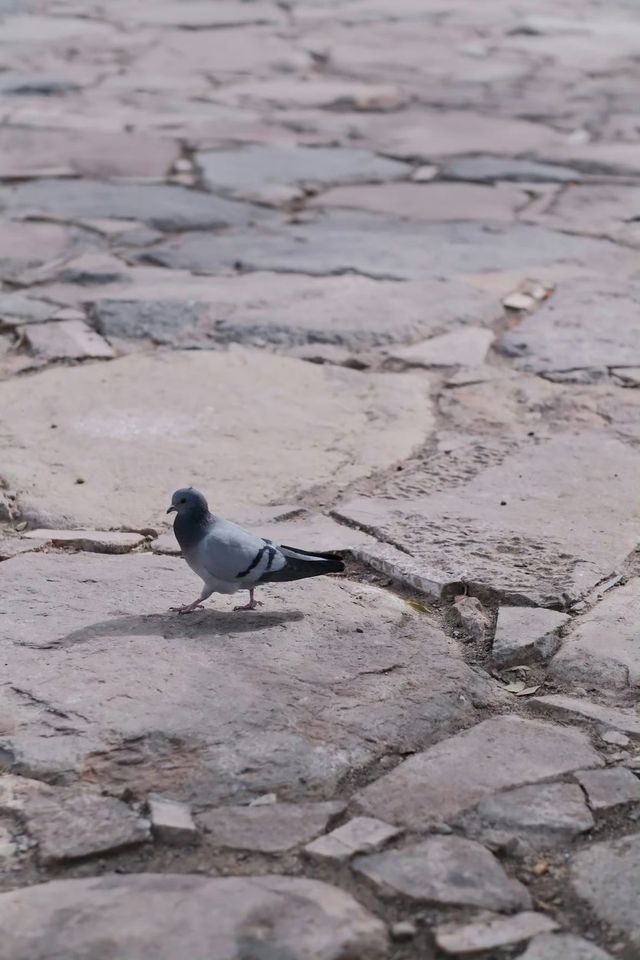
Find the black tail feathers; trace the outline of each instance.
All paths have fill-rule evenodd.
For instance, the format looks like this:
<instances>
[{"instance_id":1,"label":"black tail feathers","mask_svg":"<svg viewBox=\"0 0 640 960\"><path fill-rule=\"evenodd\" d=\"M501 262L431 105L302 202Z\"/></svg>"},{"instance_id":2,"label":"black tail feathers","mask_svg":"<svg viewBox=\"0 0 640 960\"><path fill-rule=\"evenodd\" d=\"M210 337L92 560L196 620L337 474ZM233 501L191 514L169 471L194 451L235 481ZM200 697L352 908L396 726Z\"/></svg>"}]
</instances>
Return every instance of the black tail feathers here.
<instances>
[{"instance_id":1,"label":"black tail feathers","mask_svg":"<svg viewBox=\"0 0 640 960\"><path fill-rule=\"evenodd\" d=\"M338 555L326 552L309 552L281 544L280 549L287 559L286 566L280 570L266 573L259 582L282 581L290 581L344 571L344 562Z\"/></svg>"}]
</instances>

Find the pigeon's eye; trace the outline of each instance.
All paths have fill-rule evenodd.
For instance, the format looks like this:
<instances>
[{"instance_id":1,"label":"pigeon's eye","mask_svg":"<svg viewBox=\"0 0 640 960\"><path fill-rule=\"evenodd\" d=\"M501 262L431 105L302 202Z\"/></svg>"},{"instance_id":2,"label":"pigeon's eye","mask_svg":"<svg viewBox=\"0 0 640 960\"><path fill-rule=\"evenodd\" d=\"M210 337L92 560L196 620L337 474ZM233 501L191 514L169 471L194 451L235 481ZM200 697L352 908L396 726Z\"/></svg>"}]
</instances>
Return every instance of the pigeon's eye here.
<instances>
[{"instance_id":1,"label":"pigeon's eye","mask_svg":"<svg viewBox=\"0 0 640 960\"><path fill-rule=\"evenodd\" d=\"M186 498L181 498L181 500L179 502L182 504L186 503Z\"/></svg>"}]
</instances>

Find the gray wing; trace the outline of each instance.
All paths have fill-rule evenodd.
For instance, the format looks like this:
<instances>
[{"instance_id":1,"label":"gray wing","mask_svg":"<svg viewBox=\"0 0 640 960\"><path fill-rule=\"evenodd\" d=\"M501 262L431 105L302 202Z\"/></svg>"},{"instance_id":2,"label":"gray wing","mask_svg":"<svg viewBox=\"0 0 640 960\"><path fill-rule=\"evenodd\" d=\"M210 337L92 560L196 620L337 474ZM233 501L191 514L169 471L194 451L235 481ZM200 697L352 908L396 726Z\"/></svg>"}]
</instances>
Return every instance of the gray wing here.
<instances>
[{"instance_id":1,"label":"gray wing","mask_svg":"<svg viewBox=\"0 0 640 960\"><path fill-rule=\"evenodd\" d=\"M228 521L216 519L208 533L193 550L193 559L202 572L201 577L206 572L210 578L232 583L251 585L255 583L267 574L281 570L286 564L286 559L278 546L270 541L261 538Z\"/></svg>"}]
</instances>

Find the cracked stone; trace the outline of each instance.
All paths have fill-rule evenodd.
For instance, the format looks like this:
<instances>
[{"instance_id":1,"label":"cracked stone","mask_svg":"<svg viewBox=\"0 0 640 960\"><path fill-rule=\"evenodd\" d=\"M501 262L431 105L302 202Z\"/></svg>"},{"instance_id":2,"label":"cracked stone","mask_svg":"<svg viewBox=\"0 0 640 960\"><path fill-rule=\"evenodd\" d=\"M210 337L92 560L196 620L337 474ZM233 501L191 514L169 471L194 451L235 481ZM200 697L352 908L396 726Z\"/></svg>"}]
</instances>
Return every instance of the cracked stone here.
<instances>
[{"instance_id":1,"label":"cracked stone","mask_svg":"<svg viewBox=\"0 0 640 960\"><path fill-rule=\"evenodd\" d=\"M306 854L312 858L321 861L346 862L357 854L363 854L377 851L389 840L399 835L402 831L398 828L374 818L364 817L354 817L342 826L306 845L304 849Z\"/></svg>"},{"instance_id":2,"label":"cracked stone","mask_svg":"<svg viewBox=\"0 0 640 960\"><path fill-rule=\"evenodd\" d=\"M568 615L541 608L500 606L492 649L492 658L496 664L502 665L525 664L538 659L545 660L557 652L561 642L556 632L570 619Z\"/></svg>"},{"instance_id":3,"label":"cracked stone","mask_svg":"<svg viewBox=\"0 0 640 960\"><path fill-rule=\"evenodd\" d=\"M0 326L16 326L27 323L38 323L52 319L59 308L53 304L45 301L33 298L17 293L0 293Z\"/></svg>"},{"instance_id":4,"label":"cracked stone","mask_svg":"<svg viewBox=\"0 0 640 960\"><path fill-rule=\"evenodd\" d=\"M531 907L530 894L521 883L507 876L495 857L479 843L455 836L436 836L418 844L396 851L361 857L354 861L354 869L369 879L384 897L400 894L418 902L446 905L469 906L508 911Z\"/></svg>"},{"instance_id":5,"label":"cracked stone","mask_svg":"<svg viewBox=\"0 0 640 960\"><path fill-rule=\"evenodd\" d=\"M105 960L109 956L135 956L137 960L175 960L176 956L187 956L192 960L237 960L266 950L276 956L293 956L302 960L381 960L388 955L385 925L357 903L349 894L322 882L296 877L265 876L248 878L145 873L53 881L0 894L0 919L3 930L3 948L6 960L31 960L36 955L48 956L57 953L71 960L89 956L97 960ZM73 924L67 923L70 913L74 918Z\"/></svg>"},{"instance_id":6,"label":"cracked stone","mask_svg":"<svg viewBox=\"0 0 640 960\"><path fill-rule=\"evenodd\" d=\"M522 181L526 183L561 183L580 182L583 178L582 174L577 170L559 165L544 163L518 158L483 155L471 157L460 157L446 162L441 170L441 176L446 179L481 183L499 181Z\"/></svg>"},{"instance_id":7,"label":"cracked stone","mask_svg":"<svg viewBox=\"0 0 640 960\"><path fill-rule=\"evenodd\" d=\"M95 240L87 236L86 232L53 223L31 222L13 222L6 220L0 220L0 277L5 280L15 281L20 279L25 271L40 268L43 264L59 258L71 256L80 246L95 246Z\"/></svg>"},{"instance_id":8,"label":"cracked stone","mask_svg":"<svg viewBox=\"0 0 640 960\"><path fill-rule=\"evenodd\" d=\"M599 689L622 690L640 685L640 650L637 643L638 633L637 611L640 600L640 579L633 579L626 584L607 593L592 610L575 620L574 627L550 665L550 672L553 677L566 681L585 683L589 687L595 686ZM603 636L608 639L605 645L602 641ZM614 562L609 569L618 567Z\"/></svg>"},{"instance_id":9,"label":"cracked stone","mask_svg":"<svg viewBox=\"0 0 640 960\"><path fill-rule=\"evenodd\" d=\"M586 805L582 791L576 784L550 783L521 787L485 798L475 809L475 814L487 824L508 830L519 836L523 834L539 834L551 838L555 835L572 837L592 829L595 823Z\"/></svg>"},{"instance_id":10,"label":"cracked stone","mask_svg":"<svg viewBox=\"0 0 640 960\"><path fill-rule=\"evenodd\" d=\"M575 776L587 794L589 804L594 811L608 810L616 806L640 802L640 780L628 769L624 767L616 767L603 770L579 772Z\"/></svg>"},{"instance_id":11,"label":"cracked stone","mask_svg":"<svg viewBox=\"0 0 640 960\"><path fill-rule=\"evenodd\" d=\"M640 244L640 234L637 223L640 212L640 190L637 186L599 185L590 185L568 187L557 199L552 199L545 209L532 215L532 220L554 228L588 235L608 237L619 243L625 243L637 248Z\"/></svg>"},{"instance_id":12,"label":"cracked stone","mask_svg":"<svg viewBox=\"0 0 640 960\"><path fill-rule=\"evenodd\" d=\"M474 327L467 327L461 330L455 331L395 350L390 355L392 359L401 361L410 366L427 367L443 367L460 365L469 366L477 366L483 363L494 336L491 330Z\"/></svg>"},{"instance_id":13,"label":"cracked stone","mask_svg":"<svg viewBox=\"0 0 640 960\"><path fill-rule=\"evenodd\" d=\"M162 841L175 845L189 844L198 838L198 829L193 820L190 806L160 796L153 796L148 799L149 817L153 834Z\"/></svg>"},{"instance_id":14,"label":"cracked stone","mask_svg":"<svg viewBox=\"0 0 640 960\"><path fill-rule=\"evenodd\" d=\"M345 805L341 800L315 803L277 803L255 806L223 807L211 810L199 815L199 821L207 832L210 843L216 848L246 850L265 853L280 853L309 842L325 831L333 819L343 812Z\"/></svg>"},{"instance_id":15,"label":"cracked stone","mask_svg":"<svg viewBox=\"0 0 640 960\"><path fill-rule=\"evenodd\" d=\"M149 824L116 798L58 789L46 794L36 794L25 803L24 811L28 832L38 842L38 857L45 864L82 858L142 843L149 838Z\"/></svg>"},{"instance_id":16,"label":"cracked stone","mask_svg":"<svg viewBox=\"0 0 640 960\"><path fill-rule=\"evenodd\" d=\"M485 721L406 760L395 769L359 792L355 799L357 808L367 814L418 830L454 817L501 790L562 775L577 769L603 766L603 761L591 746L588 737L581 731L538 721L523 720L513 716L505 716Z\"/></svg>"},{"instance_id":17,"label":"cracked stone","mask_svg":"<svg viewBox=\"0 0 640 960\"><path fill-rule=\"evenodd\" d=\"M43 796L53 796L53 788L41 781L2 772L0 776L0 813L19 814L24 814L25 809L30 800Z\"/></svg>"},{"instance_id":18,"label":"cracked stone","mask_svg":"<svg viewBox=\"0 0 640 960\"><path fill-rule=\"evenodd\" d=\"M406 164L384 158L363 149L320 147L278 147L257 146L233 151L218 150L196 154L196 161L202 173L205 187L210 190L252 191L271 184L327 183L381 181L405 177L410 169Z\"/></svg>"},{"instance_id":19,"label":"cracked stone","mask_svg":"<svg viewBox=\"0 0 640 960\"><path fill-rule=\"evenodd\" d=\"M365 111L382 111L395 109L407 99L397 87L391 85L360 83L353 81L317 77L304 80L292 77L237 83L215 91L214 101L232 105L256 104L267 103L282 106L290 106L333 108L337 107Z\"/></svg>"},{"instance_id":20,"label":"cracked stone","mask_svg":"<svg viewBox=\"0 0 640 960\"><path fill-rule=\"evenodd\" d=\"M20 771L58 779L79 774L102 787L134 788L138 794L165 793L182 802L235 805L271 791L288 800L330 798L347 773L363 768L389 752L417 749L462 723L477 719L477 711L502 705L507 698L485 674L466 666L454 644L423 615L383 590L333 577L264 588L265 609L246 616L231 612L235 598L216 597L205 611L186 618L166 611L169 604L186 600L200 586L181 559L138 553L122 555L34 553L4 562L0 635L11 684L3 694L4 731L0 737L0 749ZM577 749L576 765L586 769L590 758ZM83 684L69 684L69 675L81 669Z\"/></svg>"},{"instance_id":21,"label":"cracked stone","mask_svg":"<svg viewBox=\"0 0 640 960\"><path fill-rule=\"evenodd\" d=\"M368 374L234 348L228 352L182 352L124 357L103 366L98 377L95 367L58 368L40 373L37 392L28 378L0 383L0 406L5 412L2 476L18 491L22 517L42 526L103 529L125 526L139 530L156 524L187 465L189 482L207 491L212 476L216 476L216 502L211 506L226 516L240 515L248 503L282 502L283 492L294 500L306 489L336 482L342 484L403 459L422 443L431 418L428 385L419 377ZM22 410L19 431L9 410ZM216 445L202 444L203 436L216 436ZM87 481L80 489L74 482L79 475ZM265 455L272 466L264 471Z\"/></svg>"},{"instance_id":22,"label":"cracked stone","mask_svg":"<svg viewBox=\"0 0 640 960\"><path fill-rule=\"evenodd\" d=\"M112 359L116 354L108 342L81 320L61 320L18 327L18 332L25 340L33 354L39 359L48 360L71 359Z\"/></svg>"},{"instance_id":23,"label":"cracked stone","mask_svg":"<svg viewBox=\"0 0 640 960\"><path fill-rule=\"evenodd\" d=\"M38 529L24 532L22 537L35 540L42 540L53 543L54 546L63 546L90 552L124 554L145 542L145 537L137 533L114 531L69 530Z\"/></svg>"},{"instance_id":24,"label":"cracked stone","mask_svg":"<svg viewBox=\"0 0 640 960\"><path fill-rule=\"evenodd\" d=\"M565 433L544 441L525 445L496 465L469 469L471 480L462 475L454 490L430 490L431 473L420 464L392 479L388 496L383 484L377 497L355 497L337 506L334 515L363 527L382 540L390 541L408 552L421 577L434 584L434 593L461 581L490 587L511 602L562 607L579 598L621 564L635 548L640 538L637 487L640 456L628 446L602 433L586 432L578 434ZM583 630L577 629L551 664L555 676L582 673L573 663L592 645L594 649L584 667L592 678L596 655L605 656L596 637L589 641L588 620ZM615 659L613 651L631 667L634 658L631 635L621 635L617 626L606 656ZM605 611L613 601L613 593L603 601ZM616 608L617 617L623 616L622 608Z\"/></svg>"},{"instance_id":25,"label":"cracked stone","mask_svg":"<svg viewBox=\"0 0 640 960\"><path fill-rule=\"evenodd\" d=\"M471 638L477 642L483 642L491 624L491 619L488 613L477 598L468 596L462 596L456 598L453 604L452 613L456 624Z\"/></svg>"},{"instance_id":26,"label":"cracked stone","mask_svg":"<svg viewBox=\"0 0 640 960\"><path fill-rule=\"evenodd\" d=\"M611 283L605 280L576 280L559 284L553 296L543 304L534 315L525 317L516 327L503 334L500 348L513 358L516 368L546 375L581 370L590 371L593 376L610 367L635 366L640 352L640 284Z\"/></svg>"},{"instance_id":27,"label":"cracked stone","mask_svg":"<svg viewBox=\"0 0 640 960\"><path fill-rule=\"evenodd\" d=\"M535 937L519 960L599 960L613 960L611 955L590 942L572 934L562 933L545 933Z\"/></svg>"},{"instance_id":28,"label":"cracked stone","mask_svg":"<svg viewBox=\"0 0 640 960\"><path fill-rule=\"evenodd\" d=\"M577 896L587 904L594 917L622 932L635 947L640 946L640 921L637 908L637 892L640 887L640 834L635 834L616 840L598 843L574 856L571 870L572 886Z\"/></svg>"},{"instance_id":29,"label":"cracked stone","mask_svg":"<svg viewBox=\"0 0 640 960\"><path fill-rule=\"evenodd\" d=\"M455 923L439 925L434 929L434 937L439 949L448 954L461 955L472 954L483 951L492 950L548 933L558 928L558 924L545 914L526 911L507 918L495 916L461 925ZM548 960L565 960L565 955L558 953L557 957Z\"/></svg>"},{"instance_id":30,"label":"cracked stone","mask_svg":"<svg viewBox=\"0 0 640 960\"><path fill-rule=\"evenodd\" d=\"M564 718L573 719L577 717L595 721L608 728L619 731L634 738L640 739L640 718L635 710L631 708L617 707L603 705L584 699L557 694L532 698L528 701L529 707ZM610 637L610 633L604 634Z\"/></svg>"},{"instance_id":31,"label":"cracked stone","mask_svg":"<svg viewBox=\"0 0 640 960\"><path fill-rule=\"evenodd\" d=\"M25 553L38 550L50 542L45 539L39 543L29 543L14 537L0 537L0 562Z\"/></svg>"}]
</instances>

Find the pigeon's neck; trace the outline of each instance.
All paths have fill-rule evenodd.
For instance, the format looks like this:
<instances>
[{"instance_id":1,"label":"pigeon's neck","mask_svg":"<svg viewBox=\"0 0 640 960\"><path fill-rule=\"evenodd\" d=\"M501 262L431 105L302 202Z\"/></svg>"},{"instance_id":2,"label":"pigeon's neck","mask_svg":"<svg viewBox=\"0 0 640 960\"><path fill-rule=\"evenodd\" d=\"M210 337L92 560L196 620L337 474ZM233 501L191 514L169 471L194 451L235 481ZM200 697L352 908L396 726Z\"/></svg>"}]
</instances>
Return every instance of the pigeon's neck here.
<instances>
[{"instance_id":1,"label":"pigeon's neck","mask_svg":"<svg viewBox=\"0 0 640 960\"><path fill-rule=\"evenodd\" d=\"M174 533L183 552L191 549L197 545L206 534L215 521L215 518L207 512L205 513L178 515L174 522Z\"/></svg>"}]
</instances>

